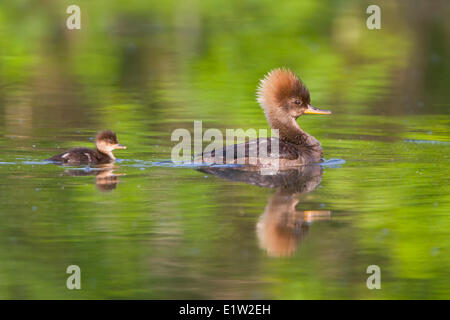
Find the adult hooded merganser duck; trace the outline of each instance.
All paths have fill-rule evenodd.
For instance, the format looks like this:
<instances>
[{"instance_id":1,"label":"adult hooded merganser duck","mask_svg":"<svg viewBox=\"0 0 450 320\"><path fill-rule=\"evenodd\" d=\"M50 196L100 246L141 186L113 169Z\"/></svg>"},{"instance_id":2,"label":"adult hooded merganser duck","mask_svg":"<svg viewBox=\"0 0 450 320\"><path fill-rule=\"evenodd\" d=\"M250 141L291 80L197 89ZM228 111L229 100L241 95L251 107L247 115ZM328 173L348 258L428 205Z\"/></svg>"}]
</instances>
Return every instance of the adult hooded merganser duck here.
<instances>
[{"instance_id":1,"label":"adult hooded merganser duck","mask_svg":"<svg viewBox=\"0 0 450 320\"><path fill-rule=\"evenodd\" d=\"M273 138L259 138L245 143L245 154L239 155L237 151L242 144L234 145L207 153L202 154L203 162L212 163L250 163L249 158L256 154L260 157L259 149L262 143L267 144L267 158L278 158L280 166L295 166L322 161L322 150L319 141L309 134L302 130L296 121L302 114L331 114L331 111L318 109L310 104L310 94L307 88L293 72L288 69L279 68L271 71L261 80L257 93L257 100L264 111L267 121L272 129L278 129L278 149L275 146ZM265 163L258 160L256 164Z\"/></svg>"},{"instance_id":2,"label":"adult hooded merganser duck","mask_svg":"<svg viewBox=\"0 0 450 320\"><path fill-rule=\"evenodd\" d=\"M126 149L126 147L118 143L117 135L108 129L103 131L99 132L96 138L96 150L82 147L73 148L47 159L49 161L65 164L75 165L86 164L105 164L113 162L115 158L112 151L116 149Z\"/></svg>"}]
</instances>

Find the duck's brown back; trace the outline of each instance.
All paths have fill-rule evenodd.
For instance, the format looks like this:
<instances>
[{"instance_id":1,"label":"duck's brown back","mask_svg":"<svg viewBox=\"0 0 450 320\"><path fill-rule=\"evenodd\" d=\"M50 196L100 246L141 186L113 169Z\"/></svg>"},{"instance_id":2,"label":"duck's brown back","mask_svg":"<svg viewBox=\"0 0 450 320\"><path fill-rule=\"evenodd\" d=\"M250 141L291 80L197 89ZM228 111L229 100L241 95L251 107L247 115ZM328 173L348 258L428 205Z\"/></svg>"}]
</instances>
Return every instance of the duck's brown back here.
<instances>
[{"instance_id":1,"label":"duck's brown back","mask_svg":"<svg viewBox=\"0 0 450 320\"><path fill-rule=\"evenodd\" d=\"M281 166L299 165L318 162L322 159L322 151L319 144L310 146L297 145L286 141L275 138L258 138L245 143L232 145L221 149L216 149L211 152L201 154L203 162L214 164L231 164L235 163L244 164L252 164L250 159L258 158L263 159L279 159Z\"/></svg>"},{"instance_id":2,"label":"duck's brown back","mask_svg":"<svg viewBox=\"0 0 450 320\"><path fill-rule=\"evenodd\" d=\"M64 164L78 165L87 164L101 164L110 163L112 160L108 155L101 153L97 150L89 149L90 148L76 147L78 148L73 148L47 159L49 161L56 162Z\"/></svg>"}]
</instances>

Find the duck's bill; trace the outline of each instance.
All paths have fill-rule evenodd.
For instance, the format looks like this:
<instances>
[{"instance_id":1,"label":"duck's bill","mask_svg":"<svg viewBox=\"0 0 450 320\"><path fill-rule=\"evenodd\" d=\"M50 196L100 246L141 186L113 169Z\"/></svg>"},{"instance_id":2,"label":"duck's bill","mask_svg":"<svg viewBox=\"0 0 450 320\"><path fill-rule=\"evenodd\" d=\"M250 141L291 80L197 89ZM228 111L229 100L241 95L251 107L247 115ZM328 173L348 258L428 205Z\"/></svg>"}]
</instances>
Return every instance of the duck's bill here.
<instances>
[{"instance_id":1,"label":"duck's bill","mask_svg":"<svg viewBox=\"0 0 450 320\"><path fill-rule=\"evenodd\" d=\"M315 210L313 211L304 211L305 218L305 222L306 221L310 223L315 221L326 220L330 220L331 218L331 211L327 210L318 210L320 211Z\"/></svg>"},{"instance_id":2,"label":"duck's bill","mask_svg":"<svg viewBox=\"0 0 450 320\"><path fill-rule=\"evenodd\" d=\"M313 106L309 105L308 104L308 108L303 112L306 114L316 114L327 115L332 114L332 112L328 110L325 110L319 109Z\"/></svg>"},{"instance_id":3,"label":"duck's bill","mask_svg":"<svg viewBox=\"0 0 450 320\"><path fill-rule=\"evenodd\" d=\"M123 145L119 144L116 144L115 147L115 149L127 149L127 147Z\"/></svg>"}]
</instances>

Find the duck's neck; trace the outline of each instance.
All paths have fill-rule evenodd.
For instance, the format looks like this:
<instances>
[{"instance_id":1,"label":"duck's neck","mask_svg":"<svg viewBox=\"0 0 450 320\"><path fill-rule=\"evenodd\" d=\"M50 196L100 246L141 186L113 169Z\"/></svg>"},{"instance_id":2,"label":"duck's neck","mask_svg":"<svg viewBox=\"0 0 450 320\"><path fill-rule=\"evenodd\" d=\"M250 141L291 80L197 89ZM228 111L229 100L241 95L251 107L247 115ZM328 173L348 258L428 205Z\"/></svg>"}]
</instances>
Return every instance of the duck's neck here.
<instances>
[{"instance_id":1,"label":"duck's neck","mask_svg":"<svg viewBox=\"0 0 450 320\"><path fill-rule=\"evenodd\" d=\"M287 141L293 144L297 145L301 148L320 148L320 144L315 138L304 131L300 127L294 118L290 117L268 117L268 122L272 129L279 129L279 140Z\"/></svg>"},{"instance_id":2,"label":"duck's neck","mask_svg":"<svg viewBox=\"0 0 450 320\"><path fill-rule=\"evenodd\" d=\"M106 150L101 149L103 148L99 148L97 145L97 152L102 155L105 155L111 159L112 161L116 159L113 154L112 151Z\"/></svg>"},{"instance_id":3,"label":"duck's neck","mask_svg":"<svg viewBox=\"0 0 450 320\"><path fill-rule=\"evenodd\" d=\"M111 151L107 153L104 154L108 155L108 156L111 160L115 160L116 159Z\"/></svg>"}]
</instances>

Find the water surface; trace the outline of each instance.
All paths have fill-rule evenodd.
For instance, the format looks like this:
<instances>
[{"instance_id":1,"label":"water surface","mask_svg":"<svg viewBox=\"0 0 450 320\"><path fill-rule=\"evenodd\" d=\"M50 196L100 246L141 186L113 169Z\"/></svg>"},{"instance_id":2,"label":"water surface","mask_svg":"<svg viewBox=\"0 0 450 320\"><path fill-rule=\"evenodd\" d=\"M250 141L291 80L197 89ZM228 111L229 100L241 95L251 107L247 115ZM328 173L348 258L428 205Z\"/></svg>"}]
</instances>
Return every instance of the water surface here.
<instances>
[{"instance_id":1,"label":"water surface","mask_svg":"<svg viewBox=\"0 0 450 320\"><path fill-rule=\"evenodd\" d=\"M0 3L0 47L0 76L0 298L15 299L81 298L194 299L316 299L449 298L450 242L449 164L450 160L449 93L448 3L420 1L407 8L403 2L382 1L383 30L369 31L365 26L365 4L357 1L313 1L269 3L209 1L207 5L194 1L170 3L80 1L86 20L80 31L70 32L64 29L65 5L45 2L39 9L14 3ZM192 167L167 165L173 145L171 134L177 127L193 131L193 120L203 120L203 128L268 128L264 116L254 98L257 82L268 70L285 65L300 75L310 89L313 105L334 111L332 116L303 116L298 123L322 143L325 159L345 160L312 171L296 173L295 188L263 187L218 176ZM92 146L97 130L112 128L128 149L116 151L117 161L112 169L60 167L42 160L73 146ZM67 290L65 269L73 263L82 268L82 290ZM367 266L378 265L381 269L381 290L367 290Z\"/></svg>"}]
</instances>

